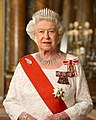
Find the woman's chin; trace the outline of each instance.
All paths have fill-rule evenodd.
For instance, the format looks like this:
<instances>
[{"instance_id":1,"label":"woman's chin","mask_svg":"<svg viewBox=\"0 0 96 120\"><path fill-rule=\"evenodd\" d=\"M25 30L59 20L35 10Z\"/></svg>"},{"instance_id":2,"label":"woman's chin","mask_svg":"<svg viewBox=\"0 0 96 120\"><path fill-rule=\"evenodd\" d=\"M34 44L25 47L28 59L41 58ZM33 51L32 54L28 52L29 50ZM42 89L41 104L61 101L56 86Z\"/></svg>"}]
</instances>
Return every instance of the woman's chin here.
<instances>
[{"instance_id":1,"label":"woman's chin","mask_svg":"<svg viewBox=\"0 0 96 120\"><path fill-rule=\"evenodd\" d=\"M43 47L42 49L45 51L51 51L52 49L52 47Z\"/></svg>"}]
</instances>

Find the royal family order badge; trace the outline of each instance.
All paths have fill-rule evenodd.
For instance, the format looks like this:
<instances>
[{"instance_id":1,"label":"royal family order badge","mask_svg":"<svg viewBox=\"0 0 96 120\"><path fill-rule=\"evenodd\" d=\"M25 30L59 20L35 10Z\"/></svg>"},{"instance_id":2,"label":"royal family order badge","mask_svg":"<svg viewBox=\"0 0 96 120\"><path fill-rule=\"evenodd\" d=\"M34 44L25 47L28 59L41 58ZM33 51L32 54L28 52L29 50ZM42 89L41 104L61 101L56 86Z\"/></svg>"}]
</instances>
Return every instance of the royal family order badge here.
<instances>
[{"instance_id":1,"label":"royal family order badge","mask_svg":"<svg viewBox=\"0 0 96 120\"><path fill-rule=\"evenodd\" d=\"M63 61L64 65L67 65L67 69L68 77L73 77L77 76L77 73L76 66L78 63L78 59L68 60L64 59L66 60Z\"/></svg>"},{"instance_id":2,"label":"royal family order badge","mask_svg":"<svg viewBox=\"0 0 96 120\"><path fill-rule=\"evenodd\" d=\"M68 79L68 77L67 72L56 71L56 76L59 77L58 81L56 81L60 84L69 84Z\"/></svg>"}]
</instances>

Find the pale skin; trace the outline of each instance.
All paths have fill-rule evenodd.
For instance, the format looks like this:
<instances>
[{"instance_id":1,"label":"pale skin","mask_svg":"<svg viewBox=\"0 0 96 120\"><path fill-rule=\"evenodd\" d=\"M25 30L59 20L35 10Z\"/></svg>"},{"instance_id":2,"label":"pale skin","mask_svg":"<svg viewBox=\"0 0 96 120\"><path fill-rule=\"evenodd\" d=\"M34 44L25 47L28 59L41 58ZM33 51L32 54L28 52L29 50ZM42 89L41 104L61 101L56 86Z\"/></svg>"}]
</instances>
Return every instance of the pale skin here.
<instances>
[{"instance_id":1,"label":"pale skin","mask_svg":"<svg viewBox=\"0 0 96 120\"><path fill-rule=\"evenodd\" d=\"M51 60L54 59L54 58L59 51L58 47L57 47L60 41L59 40L59 34L58 29L57 29L55 24L52 21L43 19L44 20L40 20L37 24L36 22L34 34L35 36L35 41L39 49L40 55L43 59L47 60ZM60 67L63 63L62 64L63 59L66 57L66 54L62 53L61 57L57 60L59 61L56 61L56 63L50 66L51 65L44 65L44 64L39 62L37 58L37 60L39 64L41 67L49 69L49 68L52 69ZM53 114L49 116L45 116L47 117L43 120L58 120L58 117L59 115L62 116L62 120L70 120L70 119L66 113L64 112L60 112L62 113ZM30 115L27 118L27 120L37 120L37 119ZM21 120L23 115L26 113L24 112L22 112L19 117L19 120Z\"/></svg>"}]
</instances>

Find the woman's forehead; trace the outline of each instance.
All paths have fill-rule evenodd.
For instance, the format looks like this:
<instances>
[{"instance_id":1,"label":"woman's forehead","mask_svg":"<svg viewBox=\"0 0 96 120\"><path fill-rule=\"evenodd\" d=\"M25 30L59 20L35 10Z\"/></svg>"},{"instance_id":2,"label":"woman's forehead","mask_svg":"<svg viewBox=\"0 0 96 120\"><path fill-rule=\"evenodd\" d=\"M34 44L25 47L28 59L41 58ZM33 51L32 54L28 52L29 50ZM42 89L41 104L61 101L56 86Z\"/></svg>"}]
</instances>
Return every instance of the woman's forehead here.
<instances>
[{"instance_id":1,"label":"woman's forehead","mask_svg":"<svg viewBox=\"0 0 96 120\"><path fill-rule=\"evenodd\" d=\"M41 27L42 28L49 27L56 28L56 27L55 23L50 20L43 19L43 20L38 21L35 25L36 28Z\"/></svg>"}]
</instances>

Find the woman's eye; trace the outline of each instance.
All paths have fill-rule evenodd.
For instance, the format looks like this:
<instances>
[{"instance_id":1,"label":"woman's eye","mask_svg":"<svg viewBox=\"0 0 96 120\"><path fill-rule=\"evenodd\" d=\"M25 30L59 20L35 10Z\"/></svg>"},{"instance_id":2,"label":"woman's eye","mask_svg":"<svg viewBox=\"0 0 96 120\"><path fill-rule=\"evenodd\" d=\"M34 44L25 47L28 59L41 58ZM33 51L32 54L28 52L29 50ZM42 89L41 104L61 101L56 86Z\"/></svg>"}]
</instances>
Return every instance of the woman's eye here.
<instances>
[{"instance_id":1,"label":"woman's eye","mask_svg":"<svg viewBox=\"0 0 96 120\"><path fill-rule=\"evenodd\" d=\"M54 33L54 31L49 31L49 33Z\"/></svg>"},{"instance_id":2,"label":"woman's eye","mask_svg":"<svg viewBox=\"0 0 96 120\"><path fill-rule=\"evenodd\" d=\"M56 31L54 30L49 30L50 33L54 33Z\"/></svg>"},{"instance_id":3,"label":"woman's eye","mask_svg":"<svg viewBox=\"0 0 96 120\"><path fill-rule=\"evenodd\" d=\"M37 31L40 33L44 33L44 31Z\"/></svg>"},{"instance_id":4,"label":"woman's eye","mask_svg":"<svg viewBox=\"0 0 96 120\"><path fill-rule=\"evenodd\" d=\"M38 33L44 33L44 30L37 30Z\"/></svg>"},{"instance_id":5,"label":"woman's eye","mask_svg":"<svg viewBox=\"0 0 96 120\"><path fill-rule=\"evenodd\" d=\"M48 31L51 32L55 32L53 31Z\"/></svg>"}]
</instances>

